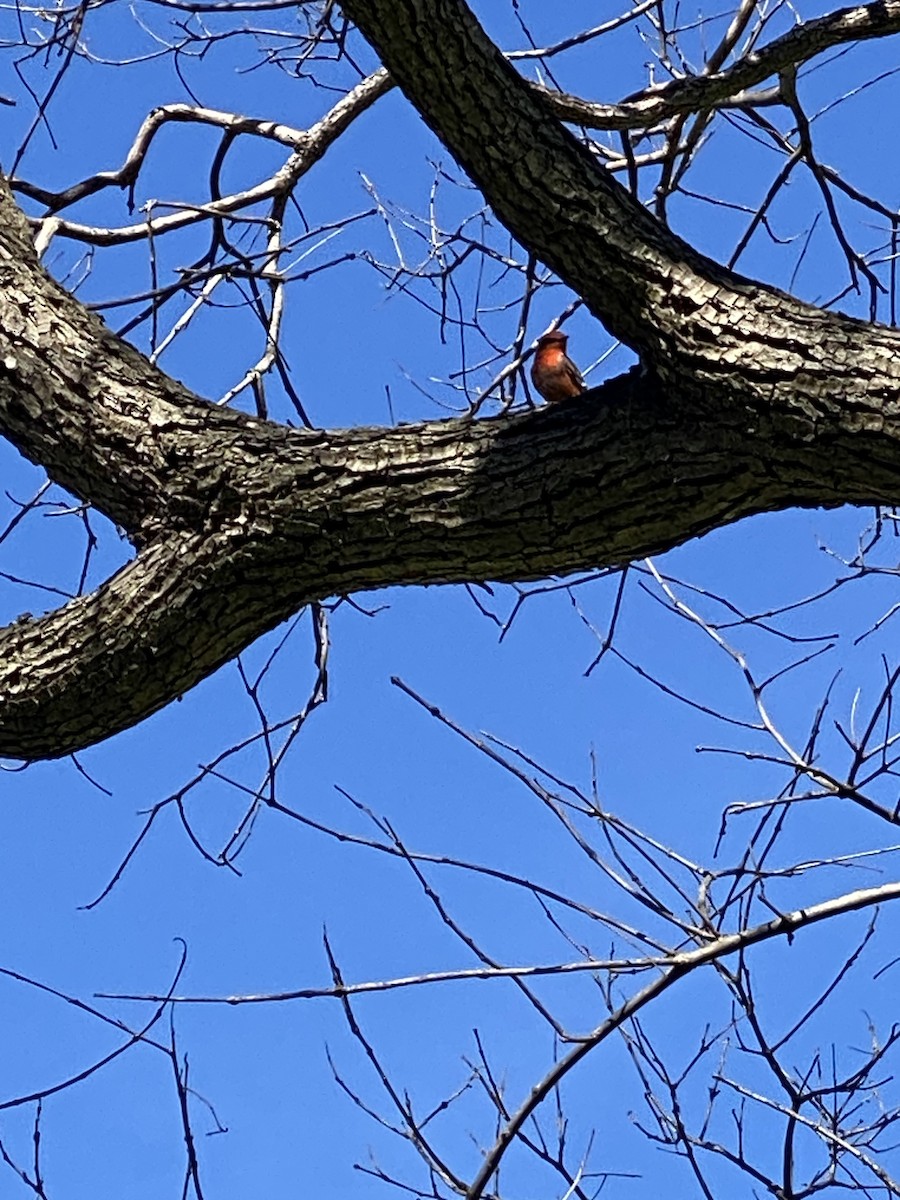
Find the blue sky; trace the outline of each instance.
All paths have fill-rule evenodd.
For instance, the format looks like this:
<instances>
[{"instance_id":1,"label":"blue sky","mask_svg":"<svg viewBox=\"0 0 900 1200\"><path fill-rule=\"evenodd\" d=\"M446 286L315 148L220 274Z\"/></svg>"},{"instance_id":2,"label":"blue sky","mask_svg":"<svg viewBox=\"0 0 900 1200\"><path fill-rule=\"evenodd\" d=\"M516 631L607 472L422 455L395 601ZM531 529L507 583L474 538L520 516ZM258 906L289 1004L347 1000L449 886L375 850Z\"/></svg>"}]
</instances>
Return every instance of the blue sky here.
<instances>
[{"instance_id":1,"label":"blue sky","mask_svg":"<svg viewBox=\"0 0 900 1200\"><path fill-rule=\"evenodd\" d=\"M311 716L279 772L278 801L294 815L262 809L233 872L203 860L170 803L110 893L93 908L143 826L143 814L259 725L233 664L140 727L66 761L4 773L0 826L0 966L78 998L137 1029L153 1006L93 998L98 993L165 993L187 946L179 994L221 996L329 986L323 927L348 982L476 966L402 859L333 834L385 843L386 835L344 793L388 823L408 848L504 870L657 934L662 928L585 856L534 794L390 683L395 675L466 730L490 732L558 779L590 793L595 768L602 806L690 860L721 868L738 860L756 818L733 815L715 858L724 806L774 797L787 779L783 768L747 756L772 749L768 737L735 723L758 719L738 667L701 629L672 611L646 569L628 576L615 644L625 659L692 702L675 698L611 654L586 677L615 604L617 576L530 596L503 638L463 587L392 590L340 605L330 616L329 701ZM335 1082L325 1051L364 1103L394 1119L383 1091L333 999L248 1006L177 1005L172 1024L194 1088L213 1105L191 1104L206 1197L288 1195L383 1196L391 1190L353 1164L376 1164L427 1190L427 1177L414 1153L365 1114ZM459 339L442 340L435 316L358 258L290 288L285 348L305 408L317 425L385 424L397 420L434 418L464 398L441 382L459 367ZM43 1170L51 1197L179 1195L185 1167L176 1093L167 1056L143 1044L43 1105ZM552 1032L508 981L425 986L357 1000L354 1010L392 1077L424 1114L465 1083L481 1042L514 1107L554 1059ZM780 679L770 692L772 718L799 748L832 676L834 716L867 711L895 654L895 621L855 644L895 603L892 576L863 578L772 624L723 632L765 678L832 641L835 649ZM812 595L845 576L871 512L774 514L719 531L659 559L658 570L758 613ZM437 212L447 228L481 203L403 97L393 93L365 114L303 181L296 196L311 227L370 209L364 175L393 214L426 213L438 163ZM75 61L48 110L18 172L50 188L117 165L151 107L190 98L167 58L125 67ZM621 1042L608 1042L564 1085L575 1164L596 1130L590 1169L612 1173L608 1195L696 1194L692 1176L640 1133L642 1089ZM557 905L555 929L526 890L443 865L423 868L455 920L506 965L573 960L573 942L607 955L614 937L604 925ZM18 979L0 977L0 1104L56 1084L122 1045L123 1033ZM84 554L85 528L58 490L0 546L0 617L49 610L60 597L21 580L74 592ZM334 95L274 69L251 70L253 43L234 37L181 67L200 103L305 125L322 115ZM862 914L753 952L764 1018L785 1029L851 952L870 918ZM896 969L875 978L896 939L887 913L881 935L796 1046L797 1066L834 1045L845 1070L870 1039L869 1021L886 1032L896 1010ZM822 159L889 203L896 185L896 154L880 152L898 96L891 77L813 124ZM220 397L261 351L260 327L223 285L223 307L204 312L159 363L206 397ZM795 808L776 854L780 865L889 847L900 835L858 810L827 799ZM753 210L781 161L721 122L688 181L692 189ZM729 996L711 972L686 980L647 1013L646 1032L674 1063L689 1061L706 1027L729 1024ZM554 64L561 85L612 101L645 83L648 49L633 25ZM176 125L163 132L135 199L203 198L218 134ZM265 764L253 747L228 764L233 783L209 778L184 801L192 834L215 855L242 818ZM757 237L739 269L787 287L819 201L815 183L799 168L772 215L780 245ZM301 616L263 685L273 721L301 710L315 678L311 616ZM476 1085L433 1123L439 1143L460 1173L472 1175L495 1130L490 1107ZM772 881L773 904L807 903L894 877L896 856L887 851L867 864ZM891 41L856 48L800 81L809 113L893 64ZM749 214L679 197L670 210L675 227L710 255L728 257ZM95 303L149 287L146 246L98 251L78 295ZM794 287L811 300L834 296L847 282L839 250L824 218L815 226ZM583 1033L604 1018L605 997L585 976L545 981L536 988L570 1030ZM89 13L86 40L96 58L129 58L151 45L124 5ZM316 250L303 266L366 247L386 264L394 251L383 217L373 214ZM42 473L0 445L0 530L42 481ZM520 5L541 37L554 38L597 21L595 4ZM247 186L283 161L280 147L243 145L226 165L224 187ZM1 162L9 164L35 111L9 69ZM17 1164L30 1164L34 1105L0 1109L0 1138ZM514 1155L504 1182L509 1195L563 1195L559 1179ZM570 323L573 355L585 366L612 346L603 328L581 310ZM102 517L91 518L100 542L86 585L97 586L129 552ZM204 240L194 232L161 240L157 267L163 276L197 256ZM131 221L123 195L105 193L74 210L73 218L115 224ZM522 46L508 6L484 2L476 9L507 49ZM536 336L573 298L557 285L539 295L528 336ZM769 1167L778 1143L771 1118L753 1115L756 1150ZM515 288L488 266L484 307L509 305ZM873 220L840 204L859 247L878 244ZM62 278L81 249L57 239L45 263ZM251 678L285 634L281 629L242 656ZM479 599L505 621L518 593L499 586ZM678 595L712 621L724 616L717 601L678 586ZM498 340L512 338L516 307L485 318ZM56 65L27 62L27 80L42 95ZM822 750L835 771L847 757L830 723ZM591 378L620 372L631 360L621 348ZM422 259L422 240L397 224L410 260ZM137 6L152 31L167 25L162 8ZM16 39L17 16L0 10L0 40ZM475 261L458 274L465 298L478 283ZM713 1166L712 1179L749 1191L726 1166ZM0 1196L32 1194L8 1171ZM290 406L273 387L272 415L287 420ZM876 553L891 568L896 557L890 537ZM172 1036L167 1014L152 1031L164 1043ZM578 824L603 853L595 820ZM113 329L128 319L118 308L104 313ZM702 1108L706 1076L689 1085ZM344 85L349 77L333 66L323 76ZM485 347L471 338L466 353L475 362ZM684 43L702 61L701 34ZM133 338L149 349L146 325Z\"/></svg>"}]
</instances>

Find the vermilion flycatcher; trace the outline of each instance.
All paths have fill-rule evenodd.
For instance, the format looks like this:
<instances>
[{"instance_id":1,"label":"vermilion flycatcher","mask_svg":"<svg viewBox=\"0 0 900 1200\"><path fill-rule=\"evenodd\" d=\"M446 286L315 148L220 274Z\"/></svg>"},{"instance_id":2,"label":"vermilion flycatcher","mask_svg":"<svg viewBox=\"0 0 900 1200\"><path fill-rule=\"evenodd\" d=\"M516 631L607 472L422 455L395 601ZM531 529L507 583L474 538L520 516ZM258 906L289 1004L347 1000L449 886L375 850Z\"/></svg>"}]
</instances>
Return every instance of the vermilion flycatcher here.
<instances>
[{"instance_id":1,"label":"vermilion flycatcher","mask_svg":"<svg viewBox=\"0 0 900 1200\"><path fill-rule=\"evenodd\" d=\"M548 402L557 402L584 392L587 389L580 372L566 354L567 335L559 330L545 334L539 338L531 370L531 379L538 393Z\"/></svg>"}]
</instances>

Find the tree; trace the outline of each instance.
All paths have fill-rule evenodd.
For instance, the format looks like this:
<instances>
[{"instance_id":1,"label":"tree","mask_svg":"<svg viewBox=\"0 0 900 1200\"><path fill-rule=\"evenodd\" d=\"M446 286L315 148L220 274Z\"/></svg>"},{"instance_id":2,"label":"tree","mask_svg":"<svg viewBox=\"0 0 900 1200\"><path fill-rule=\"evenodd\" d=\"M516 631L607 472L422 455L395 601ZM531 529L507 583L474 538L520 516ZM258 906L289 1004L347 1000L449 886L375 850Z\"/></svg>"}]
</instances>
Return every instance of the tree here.
<instances>
[{"instance_id":1,"label":"tree","mask_svg":"<svg viewBox=\"0 0 900 1200\"><path fill-rule=\"evenodd\" d=\"M812 18L753 0L690 24L676 6L649 0L548 47L531 37L541 6L483 6L496 41L462 0L360 0L297 6L274 0L227 4L149 3L135 63L150 51L173 63L190 100L151 108L118 169L96 169L54 191L27 169L61 86L77 94L105 59L88 35L122 37L122 16L103 3L62 9L51 18L22 7L13 35L18 73L34 103L0 198L0 426L9 443L70 495L89 538L75 596L43 615L21 614L0 635L0 754L23 762L73 756L161 711L308 606L316 655L308 696L284 718L267 712L261 690L281 643L278 633L255 674L240 660L238 674L259 721L152 807L133 848L173 809L206 861L233 868L263 809L366 844L400 863L479 965L437 976L503 978L559 1042L558 1059L508 1098L481 1038L461 1091L479 1092L497 1129L478 1133L476 1162L438 1127L447 1099L427 1111L404 1095L357 1016L356 992L397 988L397 980L351 988L328 938L329 988L288 988L268 999L328 994L342 1006L348 1031L375 1069L398 1131L426 1167L414 1184L378 1162L369 1173L427 1195L515 1195L538 1169L569 1195L588 1195L626 1167L594 1163L586 1137L572 1157L562 1116L553 1141L542 1121L579 1063L616 1037L649 1105L636 1126L683 1158L703 1195L734 1184L794 1197L845 1186L898 1191L888 1141L898 1110L882 1086L897 1033L872 1014L872 1047L850 1067L836 1050L830 1077L812 1031L877 934L836 920L897 898L900 883L839 887L848 864L894 853L870 842L872 824L896 826L893 693L899 670L889 649L876 687L869 662L856 663L861 699L846 701L839 677L854 653L805 632L798 597L750 615L726 595L692 597L667 567L642 560L744 519L795 508L878 507L873 530L820 589L824 603L847 582L889 589L900 464L895 210L821 160L808 108L829 55L871 42L866 74L826 88L845 101L880 80L878 50L900 31L900 3L885 0ZM680 703L738 730L734 755L764 763L766 783L716 798L705 849L615 815L599 787L570 786L526 751L470 734L447 710L401 679L396 689L537 798L614 897L597 906L579 886L541 884L529 870L412 851L389 818L369 814L375 833L350 833L279 798L287 754L327 696L328 614L338 598L377 588L462 583L504 637L533 595L568 596L588 627L578 587L614 586L588 675L627 667ZM288 288L363 262L428 311L459 349L464 410L453 417L328 429L309 419L283 339ZM366 212L308 218L297 190L383 105L396 87L465 174L437 165L431 214L420 224L365 178ZM548 408L520 402L538 310L557 321L584 307L633 358L579 399ZM693 678L673 687L622 652L620 620L640 588L695 634L736 670L753 713L730 716L718 684L698 699ZM430 860L526 894L576 956L560 964L538 931L526 965L490 952L481 912L463 923L429 875ZM714 134L775 156L775 175L711 209L726 224L729 203L745 222L731 253L714 260L676 232ZM738 259L768 237L762 267L789 285L791 259L769 257L789 183L802 170L818 208L801 229L796 275L824 217L847 285L821 304L736 273ZM176 347L173 369L206 386L195 332L227 287L262 330L263 348L236 382L215 406L156 364ZM59 243L149 253L152 286L115 299L132 313L117 336L72 292L66 253L43 271ZM761 1018L756 949L826 923L832 978L818 980L819 957L778 1034ZM642 29L666 82L649 81L619 103L588 101L555 85L552 64L587 46L595 70L610 73L613 40ZM205 106L183 72L236 44L267 67L272 107L263 119ZM219 131L203 201L151 201L155 147L175 126ZM665 1048L643 1017L676 983L713 974L720 993L704 1028ZM192 1082L175 1041L150 1030L172 1007L176 984L153 992L150 1023L128 1034L171 1060L187 1149L187 1186L202 1194ZM185 798L219 781L238 794L244 813L216 853L184 812ZM341 94L308 128L287 124L283 99L304 85ZM384 223L394 262L363 242L330 259L315 253L375 219ZM770 714L770 696L800 672L806 682L786 725ZM41 483L30 502L14 500L3 541L37 517L48 491ZM259 183L246 137L289 150ZM891 628L858 601L844 643ZM263 783L248 784L232 765L248 747L261 758ZM487 584L518 584L559 578L521 591L507 614ZM38 1151L31 1175L10 1152L5 1159L27 1188L44 1195ZM322 315L305 323L303 354L315 358L324 339ZM105 558L95 559L97 513L120 529L129 551L107 529ZM117 188L142 213L120 224L109 198ZM45 1089L17 1093L15 1106L34 1104L38 1144ZM751 1146L757 1108L778 1154ZM407 235L427 245L425 261L412 267L402 245ZM502 52L507 20L532 49ZM861 212L877 225L874 247L860 251ZM841 814L826 836L813 813L829 803ZM336 1065L337 1081L362 1108L371 1104ZM728 621L757 653L732 648ZM558 280L575 298L550 310ZM750 1073L725 1069L729 1044ZM329 383L338 368L325 352L320 376ZM473 184L487 208L464 208ZM536 83L518 63L544 64Z\"/></svg>"}]
</instances>

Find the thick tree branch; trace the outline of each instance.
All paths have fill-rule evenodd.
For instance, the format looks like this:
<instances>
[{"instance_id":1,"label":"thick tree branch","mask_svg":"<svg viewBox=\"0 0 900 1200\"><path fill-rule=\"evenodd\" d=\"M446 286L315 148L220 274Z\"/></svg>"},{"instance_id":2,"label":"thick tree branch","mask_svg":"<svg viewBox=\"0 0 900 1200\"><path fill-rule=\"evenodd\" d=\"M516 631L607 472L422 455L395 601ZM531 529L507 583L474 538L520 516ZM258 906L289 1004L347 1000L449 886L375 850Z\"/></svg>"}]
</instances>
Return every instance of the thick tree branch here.
<instances>
[{"instance_id":1,"label":"thick tree branch","mask_svg":"<svg viewBox=\"0 0 900 1200\"><path fill-rule=\"evenodd\" d=\"M615 335L642 354L663 362L676 351L675 324L652 323L652 316L667 295L675 306L680 292L693 291L707 280L723 287L731 277L663 228L597 164L589 152L561 124L548 119L542 99L526 84L484 32L462 0L344 0L344 11L370 40L401 89L471 177L509 230L572 287Z\"/></svg>"},{"instance_id":2,"label":"thick tree branch","mask_svg":"<svg viewBox=\"0 0 900 1200\"><path fill-rule=\"evenodd\" d=\"M0 183L0 429L23 453L74 494L93 503L135 538L158 521L169 504L169 484L178 470L177 451L168 433L176 425L202 427L210 418L210 409L106 329L101 320L75 301L41 269L31 244L27 222L13 203L6 183ZM245 418L231 414L218 428L240 425ZM192 472L193 464L182 460L181 469Z\"/></svg>"},{"instance_id":3,"label":"thick tree branch","mask_svg":"<svg viewBox=\"0 0 900 1200\"><path fill-rule=\"evenodd\" d=\"M181 694L305 603L332 595L396 584L525 579L631 561L743 516L796 504L889 503L900 495L900 381L886 373L869 384L894 398L889 406L821 407L812 393L787 404L725 403L714 415L711 394L669 386L663 394L649 375L635 373L552 409L481 421L455 420L391 429L306 432L233 417L208 409L209 421L169 428L173 519L128 566L96 592L36 621L17 623L0 635L0 755L53 758L129 726Z\"/></svg>"},{"instance_id":4,"label":"thick tree branch","mask_svg":"<svg viewBox=\"0 0 900 1200\"><path fill-rule=\"evenodd\" d=\"M584 300L593 313L665 378L685 370L720 373L724 364L758 376L762 391L772 388L771 359L761 364L745 337L751 328L779 345L777 373L802 368L792 349L806 346L812 329L820 346L833 336L845 344L853 323L809 307L779 292L756 285L702 256L653 218L562 125L548 119L542 103L486 35L463 0L344 0L343 8L373 44L400 87L469 174L512 234L548 265Z\"/></svg>"},{"instance_id":5,"label":"thick tree branch","mask_svg":"<svg viewBox=\"0 0 900 1200\"><path fill-rule=\"evenodd\" d=\"M203 403L123 344L42 272L31 249L26 224L0 189L0 428L23 452L127 529L141 549L139 557L95 593L39 620L16 624L0 636L0 754L17 757L57 756L99 740L165 705L306 602L394 584L526 579L621 563L666 548L742 516L799 504L896 503L900 498L900 337L895 331L827 314L722 270L676 239L629 197L543 108L457 0L345 0L405 89L480 186L514 234L555 268L608 322L644 353L643 369L550 410L483 421L457 420L390 429L316 432L293 431Z\"/></svg>"}]
</instances>

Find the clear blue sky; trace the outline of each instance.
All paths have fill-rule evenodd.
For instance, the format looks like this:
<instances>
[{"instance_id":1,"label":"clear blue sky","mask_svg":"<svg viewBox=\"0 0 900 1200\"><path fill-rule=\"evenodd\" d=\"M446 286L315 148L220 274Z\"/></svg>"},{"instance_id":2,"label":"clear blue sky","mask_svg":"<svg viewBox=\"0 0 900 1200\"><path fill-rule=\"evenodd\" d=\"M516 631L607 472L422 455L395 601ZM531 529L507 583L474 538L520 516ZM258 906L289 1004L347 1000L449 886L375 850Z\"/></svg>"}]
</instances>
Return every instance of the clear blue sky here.
<instances>
[{"instance_id":1,"label":"clear blue sky","mask_svg":"<svg viewBox=\"0 0 900 1200\"><path fill-rule=\"evenodd\" d=\"M626 659L707 711L672 697L611 655L586 678L616 600L617 577L529 598L503 640L464 588L389 590L331 614L330 699L310 719L279 772L278 800L302 819L262 809L234 873L203 860L170 803L107 898L91 909L140 832L146 811L259 724L233 664L145 724L78 757L3 775L0 811L0 966L77 997L137 1029L153 1006L93 999L96 992L165 993L187 945L179 994L223 996L329 985L324 926L348 982L477 966L476 958L442 921L406 862L368 847L344 843L304 822L384 843L385 837L339 788L386 821L408 848L497 867L660 935L663 930L590 862L530 790L391 686L396 675L467 730L492 733L558 778L589 793L594 762L603 806L687 858L720 869L738 861L755 819L734 816L714 858L724 806L774 797L788 778L780 766L697 747L772 753L772 740L735 722L758 720L739 668L699 627L673 612L650 575L629 575L614 644ZM395 1115L334 999L251 1006L178 1005L173 1027L194 1088L214 1106L224 1134L198 1099L191 1107L206 1197L384 1196L390 1189L353 1166L373 1163L428 1191L427 1177L414 1153L357 1108L334 1081L324 1048L360 1099L393 1121ZM360 259L299 281L289 290L284 345L302 401L316 425L387 424L389 387L396 420L435 418L461 397L438 382L459 368L459 338L442 339L436 317ZM43 1171L53 1199L178 1197L185 1161L171 1066L162 1052L141 1045L43 1106ZM479 1038L514 1108L554 1059L552 1032L509 981L419 987L357 1000L353 1009L394 1080L426 1114L467 1081ZM895 602L893 579L873 576L772 624L809 644L747 627L724 633L765 678L840 634L831 653L785 676L768 697L778 726L801 749L825 687L840 667L833 714L846 720L857 689L864 715L896 650L896 621L854 643ZM789 512L728 528L659 559L657 569L757 613L813 594L843 576L871 512ZM302 182L296 196L312 228L371 208L364 175L394 212L427 213L437 162L445 169L436 204L445 228L480 206L447 154L396 92L363 116ZM118 165L146 113L160 103L192 101L168 57L125 66L73 62L17 171L51 188ZM608 1196L695 1195L691 1174L642 1136L642 1086L618 1041L591 1055L564 1086L575 1163L594 1139L589 1169L638 1176L608 1182ZM444 866L423 868L452 915L491 957L507 965L572 961L580 944L602 957L615 939L607 927L554 906L555 929L525 890ZM17 979L0 977L0 1103L55 1085L122 1045L123 1033ZM83 558L86 530L59 491L0 545L0 619L51 609L60 598L22 580L73 593ZM305 126L323 114L336 95L274 68L247 71L256 58L252 41L234 37L179 65L199 103ZM896 193L896 79L889 77L813 124L822 160L888 203ZM869 918L864 914L754 953L765 1020L785 1030L855 945ZM212 400L230 388L262 350L260 326L223 284L220 307L203 313L159 364ZM835 1042L845 1071L875 1022L884 1033L896 1013L896 971L872 979L892 945L886 916L883 937L796 1048L797 1067ZM796 809L778 851L778 865L890 846L891 829L833 800ZM686 185L753 210L783 160L720 122ZM559 84L598 100L616 100L645 83L649 48L630 25L611 38L553 61ZM694 977L647 1013L646 1030L675 1065L691 1058L706 1025L723 1028L731 1015L727 993L711 972ZM160 137L134 200L204 199L218 132L171 125ZM786 288L820 200L815 182L800 168L772 214L779 245L757 236L738 268ZM491 1109L477 1085L433 1125L438 1143L461 1174L472 1175L495 1130ZM314 679L310 615L301 616L263 687L273 720L301 709ZM802 79L799 92L810 114L894 63L893 40L855 49ZM246 792L210 778L184 802L192 834L215 856L244 815ZM95 303L151 287L146 247L142 245L98 252L78 294ZM748 213L681 197L671 208L674 226L710 255L728 257ZM868 866L772 881L773 905L807 903L894 877L890 853ZM824 216L817 223L793 286L805 299L824 300L844 288L847 271ZM153 44L122 4L88 13L85 41L96 60L136 58ZM606 1013L603 992L585 976L536 987L571 1032L589 1031ZM548 41L616 14L615 5L519 3L519 8ZM314 251L298 270L364 247L387 263L394 252L382 217L369 217ZM7 168L36 112L11 66L22 52L8 49L1 160ZM0 445L0 530L40 484L43 474ZM250 186L284 160L280 147L243 145L227 162L222 187ZM517 317L512 283L489 265L482 287L498 341L510 341ZM0 1138L15 1162L30 1168L33 1104L0 1110ZM515 1156L503 1184L510 1196L563 1195L560 1179ZM584 367L610 349L609 335L583 311L569 323L572 353ZM128 553L113 528L95 515L100 544L86 585L98 585ZM103 194L68 213L74 220L129 223L125 194ZM191 232L159 243L161 277L201 254L205 235ZM508 50L524 45L508 6L485 0L475 8ZM538 297L528 333L536 337L573 297L557 286ZM57 239L45 261L56 275L80 278L79 248ZM228 764L233 781L257 787L264 763L253 748ZM879 243L872 219L841 204L849 233L862 249ZM23 63L29 84L43 96L60 61ZM286 633L281 629L242 658L251 677ZM711 621L724 617L717 602L679 587L678 594ZM164 8L139 2L134 9L156 33L171 28ZM500 586L481 599L504 620L517 592ZM697 64L722 23L686 39ZM0 43L16 41L19 17L0 9ZM0 1167L0 1198L32 1194ZM624 370L630 356L617 350L590 379ZM822 750L840 770L841 742L830 726ZM297 28L290 9L263 19L269 30ZM748 1184L719 1166L712 1177L745 1195ZM423 258L423 242L398 226L411 260ZM762 1160L773 1125L753 1115ZM465 297L478 282L475 262L457 276ZM291 411L273 384L272 413L283 420ZM605 854L596 822L580 821L584 834ZM466 348L471 362L486 354L474 336ZM323 74L343 87L350 76L330 67ZM118 329L129 309L105 314ZM168 1016L153 1035L170 1038ZM147 325L133 339L149 349ZM803 18L826 9L801 3ZM638 985L624 976L618 997ZM160 337L181 310L162 318Z\"/></svg>"}]
</instances>

